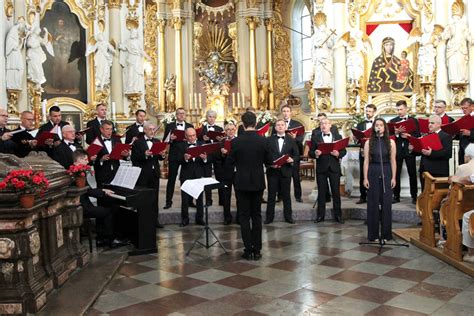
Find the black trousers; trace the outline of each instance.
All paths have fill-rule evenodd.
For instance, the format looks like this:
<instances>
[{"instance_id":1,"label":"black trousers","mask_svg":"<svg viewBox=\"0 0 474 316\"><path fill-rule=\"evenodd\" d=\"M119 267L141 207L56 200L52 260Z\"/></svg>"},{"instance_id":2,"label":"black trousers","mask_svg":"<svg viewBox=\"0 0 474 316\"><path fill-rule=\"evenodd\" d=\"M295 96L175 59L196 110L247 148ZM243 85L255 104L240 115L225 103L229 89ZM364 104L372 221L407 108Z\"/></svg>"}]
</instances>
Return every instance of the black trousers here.
<instances>
[{"instance_id":1,"label":"black trousers","mask_svg":"<svg viewBox=\"0 0 474 316\"><path fill-rule=\"evenodd\" d=\"M270 174L269 176L267 172L268 196L266 214L266 221L274 221L275 206L277 193L278 192L281 197L283 201L284 213L284 217L286 221L292 219L292 215L291 196L290 192L291 186L291 177L282 177L281 174Z\"/></svg>"},{"instance_id":2,"label":"black trousers","mask_svg":"<svg viewBox=\"0 0 474 316\"><path fill-rule=\"evenodd\" d=\"M416 161L416 157L409 155L404 157L397 157L396 183L396 185L393 190L393 194L395 198L400 198L401 184L400 185L401 174L401 170L403 165L403 161L405 161L409 177L410 190L410 194L413 199L417 197L417 184Z\"/></svg>"},{"instance_id":3,"label":"black trousers","mask_svg":"<svg viewBox=\"0 0 474 316\"><path fill-rule=\"evenodd\" d=\"M227 186L219 190L222 195L222 199L224 215L224 221L232 221L231 208L231 198L232 192L233 180L220 180L220 182Z\"/></svg>"},{"instance_id":4,"label":"black trousers","mask_svg":"<svg viewBox=\"0 0 474 316\"><path fill-rule=\"evenodd\" d=\"M242 237L246 252L255 251L260 251L262 247L262 228L261 205L263 193L263 190L259 191L248 191L236 190L237 206L238 211Z\"/></svg>"},{"instance_id":5,"label":"black trousers","mask_svg":"<svg viewBox=\"0 0 474 316\"><path fill-rule=\"evenodd\" d=\"M205 177L212 177L213 164L206 164L204 167L204 173ZM212 203L212 191L206 191L205 194L205 200L207 205L211 205Z\"/></svg>"},{"instance_id":6,"label":"black trousers","mask_svg":"<svg viewBox=\"0 0 474 316\"><path fill-rule=\"evenodd\" d=\"M181 218L182 222L189 222L189 211L188 213L189 205L193 199L192 197L183 191L181 191ZM196 201L196 211L195 220L196 222L204 220L203 219L203 195L202 193Z\"/></svg>"},{"instance_id":7,"label":"black trousers","mask_svg":"<svg viewBox=\"0 0 474 316\"><path fill-rule=\"evenodd\" d=\"M359 158L359 179L360 195L360 199L362 200L366 200L367 198L367 190L364 185L364 177L363 168L364 162L364 158L360 153Z\"/></svg>"},{"instance_id":8,"label":"black trousers","mask_svg":"<svg viewBox=\"0 0 474 316\"><path fill-rule=\"evenodd\" d=\"M367 192L367 215L368 235L368 239L372 241L379 238L390 240L392 239L392 198L391 179L390 164L384 164L385 188L385 194L384 192L382 179L380 170L380 166L374 166L372 164L368 167L377 169L377 172L369 172L369 189ZM380 236L379 223L381 219L382 235Z\"/></svg>"},{"instance_id":9,"label":"black trousers","mask_svg":"<svg viewBox=\"0 0 474 316\"><path fill-rule=\"evenodd\" d=\"M294 191L294 195L295 199L301 199L302 195L301 183L300 174L300 162L293 164L292 171L292 175Z\"/></svg>"},{"instance_id":10,"label":"black trousers","mask_svg":"<svg viewBox=\"0 0 474 316\"><path fill-rule=\"evenodd\" d=\"M166 202L165 200L166 205L171 205L172 203L175 187L176 179L178 175L178 171L180 164L179 162L175 161L169 161L168 168L168 180L166 190Z\"/></svg>"},{"instance_id":11,"label":"black trousers","mask_svg":"<svg viewBox=\"0 0 474 316\"><path fill-rule=\"evenodd\" d=\"M96 218L96 228L99 238L112 238L115 232L114 223L115 219L114 214L114 208L101 206L97 206L89 207L83 206L83 218Z\"/></svg>"},{"instance_id":12,"label":"black trousers","mask_svg":"<svg viewBox=\"0 0 474 316\"><path fill-rule=\"evenodd\" d=\"M333 206L334 216L338 216L340 217L342 213L341 208L341 201L339 189L340 185L340 172L335 172L327 170L323 172L316 172L316 176L318 189L318 201L317 218L324 218L326 211L326 197L329 189L328 184L329 179L329 184L332 194L333 202Z\"/></svg>"}]
</instances>

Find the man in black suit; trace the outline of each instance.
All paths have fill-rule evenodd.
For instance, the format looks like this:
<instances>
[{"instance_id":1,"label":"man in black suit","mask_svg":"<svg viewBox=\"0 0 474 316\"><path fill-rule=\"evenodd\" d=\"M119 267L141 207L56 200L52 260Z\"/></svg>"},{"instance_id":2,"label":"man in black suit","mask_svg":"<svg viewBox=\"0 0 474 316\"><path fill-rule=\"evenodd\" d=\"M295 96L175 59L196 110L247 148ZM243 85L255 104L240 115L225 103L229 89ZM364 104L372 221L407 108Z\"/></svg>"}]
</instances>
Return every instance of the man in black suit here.
<instances>
[{"instance_id":1,"label":"man in black suit","mask_svg":"<svg viewBox=\"0 0 474 316\"><path fill-rule=\"evenodd\" d=\"M256 115L251 112L247 112L242 115L242 121L245 131L238 137L232 140L230 158L232 163L234 163L236 168L235 181L235 189L242 237L245 247L242 257L248 260L252 259L257 260L261 259L262 236L262 230L261 207L263 192L265 188L264 167L268 154L266 139L258 135L255 130L256 122Z\"/></svg>"},{"instance_id":2,"label":"man in black suit","mask_svg":"<svg viewBox=\"0 0 474 316\"><path fill-rule=\"evenodd\" d=\"M443 148L437 151L430 149L422 149L420 167L419 173L420 172L421 189L423 192L424 186L424 180L422 174L426 171L435 177L449 177L449 161L452 156L452 137L441 129L442 122L440 117L436 115L432 115L429 119L429 128L430 134L437 133L440 139ZM413 148L410 144L410 150Z\"/></svg>"},{"instance_id":3,"label":"man in black suit","mask_svg":"<svg viewBox=\"0 0 474 316\"><path fill-rule=\"evenodd\" d=\"M208 131L219 132L223 132L223 128L215 124L217 116L217 111L211 109L206 112L206 121L202 129L201 137L204 142L209 143L215 142L207 136ZM215 170L215 162L211 163L205 165L205 177L212 177L213 167ZM210 206L213 203L212 198L212 192L210 191L205 192L206 198L206 204ZM222 190L219 190L219 201L222 202L222 194ZM218 138L217 141L221 141L221 138Z\"/></svg>"},{"instance_id":4,"label":"man in black suit","mask_svg":"<svg viewBox=\"0 0 474 316\"><path fill-rule=\"evenodd\" d=\"M474 129L466 130L468 129L462 129L458 135L459 143L459 153L458 160L460 165L465 163L465 158L464 156L465 150L469 144L474 143ZM468 98L464 98L461 102L461 109L465 116L470 115L474 116L474 103L472 99Z\"/></svg>"},{"instance_id":5,"label":"man in black suit","mask_svg":"<svg viewBox=\"0 0 474 316\"><path fill-rule=\"evenodd\" d=\"M13 154L15 150L16 145L15 144L11 139L13 136L10 131L6 126L8 122L9 115L7 111L4 109L0 109L0 153L9 154Z\"/></svg>"},{"instance_id":6,"label":"man in black suit","mask_svg":"<svg viewBox=\"0 0 474 316\"><path fill-rule=\"evenodd\" d=\"M101 134L98 139L103 146L101 150L94 161L95 178L96 178L97 187L101 188L104 183L109 183L113 180L118 169L121 163L117 160L113 160L110 158L110 154L117 143L121 143L120 138L112 137L113 131L113 123L105 119L101 124L100 130ZM123 151L121 154L124 159L130 155L130 151Z\"/></svg>"},{"instance_id":7,"label":"man in black suit","mask_svg":"<svg viewBox=\"0 0 474 316\"><path fill-rule=\"evenodd\" d=\"M340 161L346 153L345 149L340 151L334 150L328 154L323 154L318 148L318 144L323 143L332 143L343 138L338 134L331 133L331 122L327 119L322 119L320 122L321 133L317 133L311 140L311 148L309 152L309 156L316 159L316 175L318 191L318 203L317 216L315 222L318 223L324 221L326 210L326 193L328 189L328 179L333 197L333 208L335 220L340 223L344 223L342 216L340 192L339 192L341 172Z\"/></svg>"},{"instance_id":8,"label":"man in black suit","mask_svg":"<svg viewBox=\"0 0 474 316\"><path fill-rule=\"evenodd\" d=\"M367 190L365 187L363 182L364 178L363 172L364 158L364 149L362 145L359 154L359 177L360 197L356 204L361 204L366 203L367 197ZM365 109L365 120L357 124L356 129L361 131L365 131L372 128L373 121L375 117L376 107L374 104L368 104Z\"/></svg>"},{"instance_id":9,"label":"man in black suit","mask_svg":"<svg viewBox=\"0 0 474 316\"><path fill-rule=\"evenodd\" d=\"M55 105L49 108L49 121L41 126L38 130L38 136L45 132L52 132L57 134L54 137L45 141L45 145L41 146L40 150L44 150L52 159L53 156L54 147L58 146L63 138L62 133L62 128L70 123L62 121L62 116L60 108Z\"/></svg>"},{"instance_id":10,"label":"man in black suit","mask_svg":"<svg viewBox=\"0 0 474 316\"><path fill-rule=\"evenodd\" d=\"M240 135L245 132L245 128L244 128L243 124L242 124L238 126L238 130L237 135ZM263 127L266 123L264 123L260 121L259 120L256 124L255 129L257 130ZM246 108L246 112L250 112L255 114L255 109L251 106L250 106Z\"/></svg>"},{"instance_id":11,"label":"man in black suit","mask_svg":"<svg viewBox=\"0 0 474 316\"><path fill-rule=\"evenodd\" d=\"M302 203L302 194L300 174L300 165L298 159L298 163L292 163L292 177L294 189L294 195L296 201ZM281 113L287 129L294 129L303 125L297 121L292 120L292 109L290 105L285 104L281 108ZM296 133L286 133L294 139L296 144L299 151L299 156L303 155L303 145L304 135L296 136ZM277 134L276 129L274 124L272 131L272 135Z\"/></svg>"},{"instance_id":12,"label":"man in black suit","mask_svg":"<svg viewBox=\"0 0 474 316\"><path fill-rule=\"evenodd\" d=\"M73 153L77 150L82 148L79 143L75 143L75 129L71 125L67 124L62 129L62 139L59 144L53 148L52 158L59 163L67 170L70 166L74 164Z\"/></svg>"},{"instance_id":13,"label":"man in black suit","mask_svg":"<svg viewBox=\"0 0 474 316\"><path fill-rule=\"evenodd\" d=\"M154 155L151 151L153 144L160 141L154 137L156 130L156 126L150 122L146 122L143 127L144 133L144 137L141 137L134 141L132 148L131 159L133 166L141 167L141 172L137 182L137 186L155 189L155 201L150 204L152 209L156 208L157 216L159 210L158 203L160 176L160 166L159 161L164 159L166 152L165 150L158 155ZM159 228L163 228L158 219L157 226Z\"/></svg>"},{"instance_id":14,"label":"man in black suit","mask_svg":"<svg viewBox=\"0 0 474 316\"><path fill-rule=\"evenodd\" d=\"M196 132L194 128L188 127L185 132L186 142L182 142L178 145L183 147L183 155L180 162L181 164L180 181L182 185L186 180L197 179L201 178L205 176L205 165L209 163L206 154L202 154L198 157L194 158L185 152L187 149L202 145L202 142L197 141ZM183 191L181 191L182 206L181 207L181 227L187 226L189 223L189 214L188 210L190 202L192 201L192 197ZM195 221L197 225L204 225L203 216L203 198L201 194L196 201L196 212Z\"/></svg>"},{"instance_id":15,"label":"man in black suit","mask_svg":"<svg viewBox=\"0 0 474 316\"><path fill-rule=\"evenodd\" d=\"M286 222L293 224L295 223L292 217L291 196L290 192L293 169L293 164L299 164L299 151L296 142L292 136L285 132L287 129L287 125L284 119L280 119L275 122L274 127L276 133L268 138L268 161L270 162L267 166L268 197L265 224L269 224L273 222L275 209L275 200L278 191L280 193L283 201L284 218ZM288 155L286 163L279 167L272 163L284 155Z\"/></svg>"},{"instance_id":16,"label":"man in black suit","mask_svg":"<svg viewBox=\"0 0 474 316\"><path fill-rule=\"evenodd\" d=\"M186 122L185 123L186 113L184 108L178 108L176 111L176 121L166 125L164 135L164 139L169 138L170 145L169 149L168 164L168 178L166 190L166 199L164 209L168 209L172 206L172 202L173 198L176 180L178 174L178 170L180 166L180 161L182 161L184 153L184 141L177 139L173 132L175 130L179 130L184 131L188 128L194 126Z\"/></svg>"},{"instance_id":17,"label":"man in black suit","mask_svg":"<svg viewBox=\"0 0 474 316\"><path fill-rule=\"evenodd\" d=\"M446 110L447 106L446 102L443 100L435 100L434 105L434 114L440 117L441 119L441 123L442 125L452 123L450 122L454 122L454 119L446 114Z\"/></svg>"},{"instance_id":18,"label":"man in black suit","mask_svg":"<svg viewBox=\"0 0 474 316\"><path fill-rule=\"evenodd\" d=\"M20 115L20 124L18 128L13 131L23 130L22 131L14 134L11 139L15 144L15 149L14 154L19 157L22 158L26 156L33 150L37 150L37 144L38 142L35 138L37 134L37 130L34 130L35 121L33 113L30 111L23 111Z\"/></svg>"},{"instance_id":19,"label":"man in black suit","mask_svg":"<svg viewBox=\"0 0 474 316\"><path fill-rule=\"evenodd\" d=\"M411 154L408 149L409 144L408 140L409 132L408 134L402 126L400 129L395 128L396 143L397 151L396 158L397 162L396 179L396 185L393 191L394 196L392 202L393 203L400 203L401 181L401 171L404 161L405 161L409 177L410 189L410 194L412 199L412 203L416 205L417 191L416 156ZM401 100L396 103L396 107L398 116L390 120L390 123L394 123L404 121L411 119L415 121L417 128L417 130L410 134L415 137L420 137L418 122L414 116L408 116L408 107L406 101Z\"/></svg>"},{"instance_id":20,"label":"man in black suit","mask_svg":"<svg viewBox=\"0 0 474 316\"><path fill-rule=\"evenodd\" d=\"M92 120L87 122L86 127L89 128L86 132L86 143L90 145L95 139L101 135L101 126L102 122L106 120L107 107L105 103L100 103L96 105L96 118ZM112 125L112 134L115 134L115 127L112 121L108 121L113 124Z\"/></svg>"},{"instance_id":21,"label":"man in black suit","mask_svg":"<svg viewBox=\"0 0 474 316\"><path fill-rule=\"evenodd\" d=\"M126 137L125 142L126 144L130 144L133 140L141 135L143 135L144 131L144 125L146 118L146 111L142 109L138 109L135 113L136 118L136 122L126 128L126 132L125 135Z\"/></svg>"},{"instance_id":22,"label":"man in black suit","mask_svg":"<svg viewBox=\"0 0 474 316\"><path fill-rule=\"evenodd\" d=\"M237 129L234 123L228 123L225 127L225 131L226 135L225 139L221 139L222 145L221 151L214 155L212 159L214 163L216 180L226 185L222 190L222 201L224 213L224 225L228 225L232 223L231 206L231 202L232 186L234 185L235 171L235 166L229 158L228 160L229 151L225 147L225 143L231 141L237 136L235 136ZM238 223L238 214L236 217Z\"/></svg>"}]
</instances>

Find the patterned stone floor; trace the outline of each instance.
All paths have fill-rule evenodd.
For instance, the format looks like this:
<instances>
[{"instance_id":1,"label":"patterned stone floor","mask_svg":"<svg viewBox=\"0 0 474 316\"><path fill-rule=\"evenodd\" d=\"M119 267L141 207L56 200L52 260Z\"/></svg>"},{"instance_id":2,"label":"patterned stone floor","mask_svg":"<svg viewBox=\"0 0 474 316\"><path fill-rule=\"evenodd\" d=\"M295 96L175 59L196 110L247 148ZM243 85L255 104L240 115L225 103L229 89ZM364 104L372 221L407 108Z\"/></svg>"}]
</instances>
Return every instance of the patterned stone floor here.
<instances>
[{"instance_id":1,"label":"patterned stone floor","mask_svg":"<svg viewBox=\"0 0 474 316\"><path fill-rule=\"evenodd\" d=\"M377 255L377 248L359 245L359 241L365 241L366 229L362 221L353 220L341 225L330 221L318 225L308 222L300 222L295 225L276 223L264 227L263 238L262 261L247 261L239 259L242 249L239 226L211 225L229 252L227 256L217 245L209 249L198 247L187 257L185 253L200 231L200 227L190 226L182 229L173 224L158 232L159 254L129 257L89 312L89 315L289 315L450 315L472 315L474 307L474 283L473 279L413 246L408 247L384 248L381 255Z\"/></svg>"}]
</instances>

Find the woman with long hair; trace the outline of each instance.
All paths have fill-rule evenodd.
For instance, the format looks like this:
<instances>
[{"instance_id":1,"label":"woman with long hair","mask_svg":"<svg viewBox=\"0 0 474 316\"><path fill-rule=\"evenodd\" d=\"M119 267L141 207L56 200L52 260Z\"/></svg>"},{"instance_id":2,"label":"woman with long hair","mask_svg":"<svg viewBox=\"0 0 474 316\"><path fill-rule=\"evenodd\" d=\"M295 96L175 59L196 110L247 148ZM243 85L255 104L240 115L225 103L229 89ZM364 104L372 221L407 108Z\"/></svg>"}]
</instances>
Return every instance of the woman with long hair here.
<instances>
[{"instance_id":1,"label":"woman with long hair","mask_svg":"<svg viewBox=\"0 0 474 316\"><path fill-rule=\"evenodd\" d=\"M364 185L367 189L367 210L368 240L373 241L379 238L387 240L392 240L391 226L392 222L392 190L396 183L396 146L394 141L389 138L389 132L385 120L381 118L377 118L373 123L371 136L364 146L364 157L368 157L364 161ZM379 234L379 209L381 206L382 232L381 237Z\"/></svg>"}]
</instances>

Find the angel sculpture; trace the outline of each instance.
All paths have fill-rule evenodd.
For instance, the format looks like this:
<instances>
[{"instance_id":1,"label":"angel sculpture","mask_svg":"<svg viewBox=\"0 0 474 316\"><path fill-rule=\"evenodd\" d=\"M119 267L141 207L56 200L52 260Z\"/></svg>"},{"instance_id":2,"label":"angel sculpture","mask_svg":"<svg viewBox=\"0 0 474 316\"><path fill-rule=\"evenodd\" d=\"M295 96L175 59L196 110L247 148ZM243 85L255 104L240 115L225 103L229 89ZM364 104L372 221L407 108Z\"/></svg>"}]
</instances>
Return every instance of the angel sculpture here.
<instances>
[{"instance_id":1,"label":"angel sculpture","mask_svg":"<svg viewBox=\"0 0 474 316\"><path fill-rule=\"evenodd\" d=\"M268 78L268 72L264 71L261 77L258 78L258 94L259 108L262 110L267 110L268 108L269 95L271 91L270 86L270 82Z\"/></svg>"},{"instance_id":2,"label":"angel sculpture","mask_svg":"<svg viewBox=\"0 0 474 316\"><path fill-rule=\"evenodd\" d=\"M50 34L46 28L43 28L44 34L41 38L41 29L37 26L32 29L31 33L27 37L26 43L27 49L26 55L27 65L27 71L28 69L27 79L34 83L37 87L41 87L41 84L47 81L44 75L43 64L47 59L47 57L43 50L42 46L44 46L49 54L54 57L54 51L52 45L52 38Z\"/></svg>"},{"instance_id":3,"label":"angel sculpture","mask_svg":"<svg viewBox=\"0 0 474 316\"><path fill-rule=\"evenodd\" d=\"M370 39L359 30L353 30L346 33L340 38L343 40L343 44L346 48L346 58L347 78L350 85L356 88L360 87L359 86L360 80L363 75L364 71L364 61L363 54L367 54L367 53L371 47Z\"/></svg>"},{"instance_id":4,"label":"angel sculpture","mask_svg":"<svg viewBox=\"0 0 474 316\"><path fill-rule=\"evenodd\" d=\"M9 31L6 38L6 88L11 89L20 90L21 88L22 80L24 72L24 64L22 54L23 44L24 46L27 27L24 18L19 18L17 22Z\"/></svg>"},{"instance_id":5,"label":"angel sculpture","mask_svg":"<svg viewBox=\"0 0 474 316\"><path fill-rule=\"evenodd\" d=\"M410 33L409 39L409 43L414 42L420 42L420 47L418 51L418 63L417 72L423 82L431 82L432 80L436 65L436 48L442 39L441 36L443 29L440 25L426 25L421 33L420 28L414 28Z\"/></svg>"},{"instance_id":6,"label":"angel sculpture","mask_svg":"<svg viewBox=\"0 0 474 316\"><path fill-rule=\"evenodd\" d=\"M125 93L138 93L143 92L144 78L144 58L150 61L150 58L143 49L140 43L138 31L137 29L132 29L130 33L130 39L118 47L121 53L120 63L125 70Z\"/></svg>"},{"instance_id":7,"label":"angel sculpture","mask_svg":"<svg viewBox=\"0 0 474 316\"><path fill-rule=\"evenodd\" d=\"M175 111L176 103L176 76L175 74L171 74L171 76L167 78L164 85L166 100L167 111L170 112Z\"/></svg>"},{"instance_id":8,"label":"angel sculpture","mask_svg":"<svg viewBox=\"0 0 474 316\"><path fill-rule=\"evenodd\" d=\"M319 12L314 16L315 30L312 36L312 49L313 73L315 77L313 85L313 88L329 88L332 86L333 76L333 58L334 36L334 31L331 31L326 25L326 16L323 12Z\"/></svg>"},{"instance_id":9,"label":"angel sculpture","mask_svg":"<svg viewBox=\"0 0 474 316\"><path fill-rule=\"evenodd\" d=\"M95 52L94 60L95 78L95 84L98 91L102 91L109 86L110 82L110 69L112 65L113 57L115 53L115 49L104 37L103 33L97 33L95 37L96 42L88 47L85 55L86 57Z\"/></svg>"}]
</instances>

